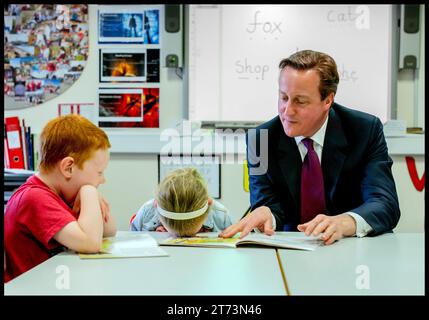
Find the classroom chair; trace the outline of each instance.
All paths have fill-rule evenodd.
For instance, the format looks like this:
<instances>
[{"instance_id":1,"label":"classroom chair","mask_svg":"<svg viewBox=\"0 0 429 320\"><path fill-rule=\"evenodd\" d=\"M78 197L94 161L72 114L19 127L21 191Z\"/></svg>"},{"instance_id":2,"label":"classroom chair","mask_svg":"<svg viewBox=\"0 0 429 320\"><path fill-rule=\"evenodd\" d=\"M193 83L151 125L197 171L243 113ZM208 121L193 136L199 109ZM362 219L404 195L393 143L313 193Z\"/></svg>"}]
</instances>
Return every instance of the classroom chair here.
<instances>
[{"instance_id":1,"label":"classroom chair","mask_svg":"<svg viewBox=\"0 0 429 320\"><path fill-rule=\"evenodd\" d=\"M131 225L136 216L137 213L135 213L131 218L129 224Z\"/></svg>"}]
</instances>

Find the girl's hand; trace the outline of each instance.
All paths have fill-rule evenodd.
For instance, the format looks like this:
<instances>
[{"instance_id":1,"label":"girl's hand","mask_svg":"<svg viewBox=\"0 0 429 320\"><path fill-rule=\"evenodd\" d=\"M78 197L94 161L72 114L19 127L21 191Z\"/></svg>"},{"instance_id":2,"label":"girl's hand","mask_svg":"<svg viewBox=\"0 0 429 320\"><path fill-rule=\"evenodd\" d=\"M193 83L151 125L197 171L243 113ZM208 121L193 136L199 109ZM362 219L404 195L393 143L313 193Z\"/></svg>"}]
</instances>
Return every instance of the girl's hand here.
<instances>
[{"instance_id":1,"label":"girl's hand","mask_svg":"<svg viewBox=\"0 0 429 320\"><path fill-rule=\"evenodd\" d=\"M158 232L169 232L163 227L165 226L161 225L157 227L156 230Z\"/></svg>"}]
</instances>

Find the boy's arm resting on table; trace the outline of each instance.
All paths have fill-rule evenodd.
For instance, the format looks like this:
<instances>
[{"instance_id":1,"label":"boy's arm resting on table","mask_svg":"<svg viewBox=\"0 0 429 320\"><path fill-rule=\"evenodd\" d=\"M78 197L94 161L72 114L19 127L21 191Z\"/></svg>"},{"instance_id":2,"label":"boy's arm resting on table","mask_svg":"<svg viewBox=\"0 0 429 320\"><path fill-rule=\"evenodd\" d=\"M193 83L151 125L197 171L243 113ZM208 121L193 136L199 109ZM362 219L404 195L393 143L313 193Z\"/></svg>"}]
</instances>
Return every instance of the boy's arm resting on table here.
<instances>
[{"instance_id":1,"label":"boy's arm resting on table","mask_svg":"<svg viewBox=\"0 0 429 320\"><path fill-rule=\"evenodd\" d=\"M101 209L98 192L94 186L84 185L80 189L77 197L80 197L80 214L78 220L68 224L58 232L55 234L54 239L63 245L72 250L83 253L92 253L99 252L101 249L103 234L103 225Z\"/></svg>"}]
</instances>

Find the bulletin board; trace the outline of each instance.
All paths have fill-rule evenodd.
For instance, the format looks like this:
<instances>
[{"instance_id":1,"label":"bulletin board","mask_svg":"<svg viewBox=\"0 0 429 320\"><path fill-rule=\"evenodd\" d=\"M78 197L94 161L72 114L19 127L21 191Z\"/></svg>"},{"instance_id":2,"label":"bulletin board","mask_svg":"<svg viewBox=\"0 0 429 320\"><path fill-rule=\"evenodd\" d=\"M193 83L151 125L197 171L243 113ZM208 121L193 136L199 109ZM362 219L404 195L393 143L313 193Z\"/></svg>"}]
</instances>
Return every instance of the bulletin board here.
<instances>
[{"instance_id":1,"label":"bulletin board","mask_svg":"<svg viewBox=\"0 0 429 320\"><path fill-rule=\"evenodd\" d=\"M67 5L53 4L5 4L4 19L4 109L16 109L37 106L59 96L74 84L79 78L86 66L89 51L88 28L88 5L82 4Z\"/></svg>"},{"instance_id":2,"label":"bulletin board","mask_svg":"<svg viewBox=\"0 0 429 320\"><path fill-rule=\"evenodd\" d=\"M99 74L98 99L98 125L102 128L159 128L160 124L159 118L160 114L160 56L163 43L161 34L164 16L164 5L97 5L98 34L97 45L99 60L98 70Z\"/></svg>"}]
</instances>

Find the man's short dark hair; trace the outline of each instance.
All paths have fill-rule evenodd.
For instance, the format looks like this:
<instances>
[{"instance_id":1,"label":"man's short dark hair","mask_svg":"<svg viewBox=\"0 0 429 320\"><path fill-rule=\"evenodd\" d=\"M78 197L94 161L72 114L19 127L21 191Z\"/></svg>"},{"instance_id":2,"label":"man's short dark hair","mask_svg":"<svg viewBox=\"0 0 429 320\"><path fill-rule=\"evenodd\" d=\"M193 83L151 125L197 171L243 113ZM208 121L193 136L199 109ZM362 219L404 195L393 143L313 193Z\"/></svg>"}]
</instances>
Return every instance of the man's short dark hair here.
<instances>
[{"instance_id":1,"label":"man's short dark hair","mask_svg":"<svg viewBox=\"0 0 429 320\"><path fill-rule=\"evenodd\" d=\"M339 81L339 76L336 64L333 58L324 53L310 50L302 50L293 54L289 57L280 61L279 68L282 70L288 66L297 70L304 70L315 69L318 73L320 78L319 91L321 96L321 100L324 100L332 91L335 95Z\"/></svg>"}]
</instances>

